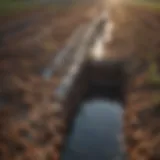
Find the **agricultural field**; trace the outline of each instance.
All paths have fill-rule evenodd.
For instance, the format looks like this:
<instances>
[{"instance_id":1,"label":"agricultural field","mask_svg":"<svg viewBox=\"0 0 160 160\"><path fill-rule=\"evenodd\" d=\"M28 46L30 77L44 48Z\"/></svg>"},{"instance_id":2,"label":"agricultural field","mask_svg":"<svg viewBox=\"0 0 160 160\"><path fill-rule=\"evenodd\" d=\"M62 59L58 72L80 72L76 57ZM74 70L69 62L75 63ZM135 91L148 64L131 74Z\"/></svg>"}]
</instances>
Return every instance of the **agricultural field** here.
<instances>
[{"instance_id":1,"label":"agricultural field","mask_svg":"<svg viewBox=\"0 0 160 160\"><path fill-rule=\"evenodd\" d=\"M36 4L36 1L31 3L27 1L29 10L23 9L28 7L25 5L26 1L19 3L23 5L19 5L18 0L5 0L0 2L4 2L3 6L7 7L8 10L10 5L11 9L12 8L11 12L7 12L5 9L6 14L0 16L0 52L6 55L14 55L15 58L12 59L13 62L9 64L19 64L25 70L35 70L47 64L51 57L57 53L65 44L67 40L78 26L89 21L94 18L97 14L97 9L95 5L80 5L76 3L75 5L59 5L55 5L57 3L53 3L54 5L42 5L39 7L41 1L37 1L38 5L34 5L38 8L34 8L31 4ZM18 63L16 62L21 59L22 63ZM17 7L21 8L22 10L15 8ZM18 65L17 68L21 68ZM9 15L8 13L13 13Z\"/></svg>"}]
</instances>

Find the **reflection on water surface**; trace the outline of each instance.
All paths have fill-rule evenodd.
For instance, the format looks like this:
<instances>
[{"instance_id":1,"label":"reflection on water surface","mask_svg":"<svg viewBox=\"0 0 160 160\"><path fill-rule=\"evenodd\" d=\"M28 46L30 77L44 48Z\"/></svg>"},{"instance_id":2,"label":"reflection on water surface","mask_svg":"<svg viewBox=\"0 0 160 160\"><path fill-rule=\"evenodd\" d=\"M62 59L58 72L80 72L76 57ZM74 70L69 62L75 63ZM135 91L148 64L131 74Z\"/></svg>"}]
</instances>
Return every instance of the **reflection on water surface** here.
<instances>
[{"instance_id":1,"label":"reflection on water surface","mask_svg":"<svg viewBox=\"0 0 160 160\"><path fill-rule=\"evenodd\" d=\"M68 143L63 155L62 160L116 160L120 160L122 159L121 155L122 155L120 146L119 137L121 135L122 131L122 115L123 111L119 103L108 101L110 100L98 99L94 99L82 103L81 105L81 109L75 121L71 135L69 137Z\"/></svg>"}]
</instances>

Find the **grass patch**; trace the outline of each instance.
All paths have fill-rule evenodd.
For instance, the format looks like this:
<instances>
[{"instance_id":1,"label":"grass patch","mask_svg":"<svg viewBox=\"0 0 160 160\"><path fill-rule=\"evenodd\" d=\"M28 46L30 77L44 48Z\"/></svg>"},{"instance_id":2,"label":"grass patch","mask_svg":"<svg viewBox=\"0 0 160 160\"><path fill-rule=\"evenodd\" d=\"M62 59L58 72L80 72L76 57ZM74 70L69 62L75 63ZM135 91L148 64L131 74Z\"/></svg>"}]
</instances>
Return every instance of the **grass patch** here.
<instances>
[{"instance_id":1,"label":"grass patch","mask_svg":"<svg viewBox=\"0 0 160 160\"><path fill-rule=\"evenodd\" d=\"M13 13L17 13L22 12L33 10L41 8L45 8L49 9L51 8L55 10L64 9L72 6L72 4L68 2L63 1L59 1L55 0L46 2L33 0L0 0L0 15L9 15Z\"/></svg>"},{"instance_id":2,"label":"grass patch","mask_svg":"<svg viewBox=\"0 0 160 160\"><path fill-rule=\"evenodd\" d=\"M70 0L45 0L41 1L35 0L0 0L0 15L11 15L9 14L25 11L23 12L28 11L41 8L51 8L55 10L60 9L70 8L70 7L82 5L82 6L88 4L83 0L79 2Z\"/></svg>"},{"instance_id":3,"label":"grass patch","mask_svg":"<svg viewBox=\"0 0 160 160\"><path fill-rule=\"evenodd\" d=\"M0 13L1 15L5 15L15 12L19 11L17 12L19 12L30 9L35 9L33 8L38 7L41 5L31 1L29 2L22 1L16 0L1 0L0 3Z\"/></svg>"}]
</instances>

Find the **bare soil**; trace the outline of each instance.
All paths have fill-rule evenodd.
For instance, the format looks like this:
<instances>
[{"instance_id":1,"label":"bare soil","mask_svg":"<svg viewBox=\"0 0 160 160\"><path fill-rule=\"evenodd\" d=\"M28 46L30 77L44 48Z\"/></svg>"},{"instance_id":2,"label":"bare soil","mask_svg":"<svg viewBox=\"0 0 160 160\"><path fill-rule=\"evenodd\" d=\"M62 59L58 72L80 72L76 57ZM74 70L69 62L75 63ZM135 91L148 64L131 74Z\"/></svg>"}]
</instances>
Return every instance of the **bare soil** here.
<instances>
[{"instance_id":1,"label":"bare soil","mask_svg":"<svg viewBox=\"0 0 160 160\"><path fill-rule=\"evenodd\" d=\"M56 76L47 81L42 78L37 72L46 66L49 61L54 58L58 50L62 49L67 40L79 25L92 19L97 13L96 7L92 6L82 6L80 7L74 7L69 9L54 11L56 10L41 9L26 13L12 15L4 17L0 17L0 138L0 159L3 160L40 160L38 159L58 160L60 155L60 149L63 144L63 137L65 136L67 127L65 122L66 114L66 109L64 112L64 107L58 104L53 94L53 92L59 81Z\"/></svg>"}]
</instances>

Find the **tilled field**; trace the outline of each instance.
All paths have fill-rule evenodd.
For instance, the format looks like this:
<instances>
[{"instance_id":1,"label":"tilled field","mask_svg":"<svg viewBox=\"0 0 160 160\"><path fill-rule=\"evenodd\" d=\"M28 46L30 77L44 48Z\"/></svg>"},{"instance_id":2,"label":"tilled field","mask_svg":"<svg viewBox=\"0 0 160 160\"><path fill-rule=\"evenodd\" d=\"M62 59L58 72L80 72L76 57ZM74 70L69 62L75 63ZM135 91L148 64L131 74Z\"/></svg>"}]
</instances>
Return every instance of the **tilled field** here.
<instances>
[{"instance_id":1,"label":"tilled field","mask_svg":"<svg viewBox=\"0 0 160 160\"><path fill-rule=\"evenodd\" d=\"M0 36L0 108L0 159L3 160L51 160L58 160L60 155L59 151L63 143L63 138L66 128L65 124L66 116L66 110L58 102L53 92L60 80L59 77L50 77L50 79L45 79L40 73L47 66L49 62L53 60L58 50L61 50L64 46L67 40L79 25L89 21L97 15L97 8L90 6L75 7L55 12L55 11L44 9L27 13L23 13L20 17L18 14L11 17L1 17Z\"/></svg>"},{"instance_id":2,"label":"tilled field","mask_svg":"<svg viewBox=\"0 0 160 160\"><path fill-rule=\"evenodd\" d=\"M67 9L59 9L57 12L46 9L30 12L32 13L24 13L20 16L18 15L14 16L10 19L4 21L4 16L1 20L0 33L0 56L12 56L12 64L16 67L17 61L20 59L26 61L22 64L21 62L21 67L28 70L30 68L32 71L38 68L43 66L53 55L58 50L64 46L64 44L68 38L78 25L84 23L93 17L95 13L95 8L89 7L85 7L73 8L75 7ZM7 63L2 61L1 64L5 64ZM18 69L20 66L17 66Z\"/></svg>"}]
</instances>

